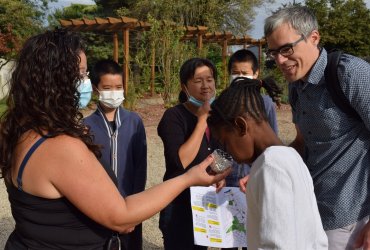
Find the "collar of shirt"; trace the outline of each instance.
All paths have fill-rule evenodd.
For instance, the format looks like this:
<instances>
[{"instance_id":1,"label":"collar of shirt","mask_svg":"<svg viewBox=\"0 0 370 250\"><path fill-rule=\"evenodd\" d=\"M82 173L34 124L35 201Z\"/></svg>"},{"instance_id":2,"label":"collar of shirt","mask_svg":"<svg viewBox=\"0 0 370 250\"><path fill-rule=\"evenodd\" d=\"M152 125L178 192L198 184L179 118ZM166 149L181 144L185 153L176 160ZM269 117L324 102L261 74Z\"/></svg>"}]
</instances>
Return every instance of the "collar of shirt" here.
<instances>
[{"instance_id":1,"label":"collar of shirt","mask_svg":"<svg viewBox=\"0 0 370 250\"><path fill-rule=\"evenodd\" d=\"M327 52L324 48L320 48L320 55L308 74L307 80L303 80L301 79L296 81L297 85L298 85L303 89L305 89L308 84L318 85L324 83L324 73L327 63Z\"/></svg>"}]
</instances>

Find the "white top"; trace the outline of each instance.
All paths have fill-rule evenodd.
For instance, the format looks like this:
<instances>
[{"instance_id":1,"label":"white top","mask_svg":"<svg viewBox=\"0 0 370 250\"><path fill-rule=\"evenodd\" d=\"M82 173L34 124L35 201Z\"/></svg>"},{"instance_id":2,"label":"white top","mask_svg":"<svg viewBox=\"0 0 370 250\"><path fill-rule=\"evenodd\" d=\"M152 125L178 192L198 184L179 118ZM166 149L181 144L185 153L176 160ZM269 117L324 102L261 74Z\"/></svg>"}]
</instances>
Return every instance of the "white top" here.
<instances>
[{"instance_id":1,"label":"white top","mask_svg":"<svg viewBox=\"0 0 370 250\"><path fill-rule=\"evenodd\" d=\"M309 250L328 249L327 237L324 231L318 209L311 176L306 166L298 153L292 148L284 146L272 146L267 149L253 162L246 192L248 209L247 216L247 228L248 250L260 249Z\"/></svg>"}]
</instances>

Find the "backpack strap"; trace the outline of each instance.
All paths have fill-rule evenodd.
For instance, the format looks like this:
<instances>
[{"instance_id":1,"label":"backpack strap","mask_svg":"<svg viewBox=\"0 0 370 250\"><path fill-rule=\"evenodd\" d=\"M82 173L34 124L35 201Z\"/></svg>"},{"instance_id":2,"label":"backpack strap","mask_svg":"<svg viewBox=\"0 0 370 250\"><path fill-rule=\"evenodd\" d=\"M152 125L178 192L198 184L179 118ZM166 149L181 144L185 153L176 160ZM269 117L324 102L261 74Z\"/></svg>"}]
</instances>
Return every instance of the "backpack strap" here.
<instances>
[{"instance_id":1,"label":"backpack strap","mask_svg":"<svg viewBox=\"0 0 370 250\"><path fill-rule=\"evenodd\" d=\"M345 95L340 85L337 70L340 59L343 52L341 51L335 51L328 53L328 58L327 56L328 61L325 70L325 77L326 87L335 105L345 113L349 116L357 120L362 121L361 117L359 115L355 109L351 105L348 99Z\"/></svg>"}]
</instances>

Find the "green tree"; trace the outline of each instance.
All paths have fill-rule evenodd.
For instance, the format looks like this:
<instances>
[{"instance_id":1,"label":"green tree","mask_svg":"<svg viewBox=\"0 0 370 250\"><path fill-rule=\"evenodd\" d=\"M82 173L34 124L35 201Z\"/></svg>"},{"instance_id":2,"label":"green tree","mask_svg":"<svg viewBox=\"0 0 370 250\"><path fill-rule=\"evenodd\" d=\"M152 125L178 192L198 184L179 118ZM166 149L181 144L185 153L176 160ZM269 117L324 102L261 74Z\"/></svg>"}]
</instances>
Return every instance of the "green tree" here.
<instances>
[{"instance_id":1,"label":"green tree","mask_svg":"<svg viewBox=\"0 0 370 250\"><path fill-rule=\"evenodd\" d=\"M199 25L207 26L210 31L215 31L226 30L231 31L235 34L245 34L252 28L251 24L256 14L253 8L259 6L264 3L271 3L275 0L140 0L136 1L128 0L124 1L114 0L95 0L96 3L109 10L113 10L119 8L118 14L131 16L143 20L147 20L148 14L157 20L165 20L172 21L180 25L188 25L192 26Z\"/></svg>"},{"instance_id":2,"label":"green tree","mask_svg":"<svg viewBox=\"0 0 370 250\"><path fill-rule=\"evenodd\" d=\"M130 90L135 89L135 93L141 93L140 87L148 89L150 78L151 55L155 50L156 78L156 89L162 93L166 104L170 105L174 100L179 90L178 72L181 65L186 59L196 55L195 43L180 41L184 31L177 28L186 25L194 26L199 25L207 26L211 32L223 30L232 31L236 34L245 34L251 27L251 23L255 14L253 8L267 2L274 2L271 0L173 0L95 0L98 7L93 11L95 16L124 16L133 17L143 21L147 21L152 25L151 30L145 33L139 32L130 32ZM107 38L106 42L102 42L106 34L102 34L94 40L90 34L89 47L92 51L88 53L89 63L94 62L95 58L111 57L111 35ZM88 17L90 13L85 13L81 6L76 6L71 10L64 9L53 14L54 20L60 19ZM202 56L207 57L208 52L213 51L212 46L203 46ZM217 57L216 65L220 66L221 57Z\"/></svg>"},{"instance_id":3,"label":"green tree","mask_svg":"<svg viewBox=\"0 0 370 250\"><path fill-rule=\"evenodd\" d=\"M94 65L97 60L111 58L113 49L112 40L112 36L110 33L102 32L83 32L81 34L87 44L87 48L88 66ZM96 17L102 16L102 9L96 5L72 4L68 6L61 9L57 9L54 13L48 16L49 25L52 27L56 27L60 25L59 22L60 19L76 19L85 18L92 19Z\"/></svg>"},{"instance_id":4,"label":"green tree","mask_svg":"<svg viewBox=\"0 0 370 250\"><path fill-rule=\"evenodd\" d=\"M100 8L101 6L101 13L107 15L112 15L117 9L124 8L129 9L133 7L136 2L136 0L95 0L95 2Z\"/></svg>"},{"instance_id":5,"label":"green tree","mask_svg":"<svg viewBox=\"0 0 370 250\"><path fill-rule=\"evenodd\" d=\"M26 39L39 32L43 29L43 22L44 14L48 9L48 3L56 0L44 0L40 1L32 0L0 0L0 57L6 60L0 65L0 68L16 56L18 50Z\"/></svg>"},{"instance_id":6,"label":"green tree","mask_svg":"<svg viewBox=\"0 0 370 250\"><path fill-rule=\"evenodd\" d=\"M314 0L307 0L305 5L314 10L317 16L319 24L319 30L322 38L321 42L325 48L329 49L337 48L354 55L362 57L370 57L370 38L369 34L370 26L370 11L363 0Z\"/></svg>"},{"instance_id":7,"label":"green tree","mask_svg":"<svg viewBox=\"0 0 370 250\"><path fill-rule=\"evenodd\" d=\"M177 101L180 88L179 72L182 64L185 60L196 55L196 51L195 44L192 42L179 41L183 35L183 31L168 23L161 22L149 17L149 20L151 24L151 29L136 37L138 46L137 51L133 59L136 64L141 68L141 79L146 83L150 83L150 73L149 71L153 52L155 53L156 75L157 86L156 91L161 93L166 106L170 106Z\"/></svg>"},{"instance_id":8,"label":"green tree","mask_svg":"<svg viewBox=\"0 0 370 250\"><path fill-rule=\"evenodd\" d=\"M96 16L100 16L100 14L98 14L102 11L99 9L97 5L72 4L70 6L62 8L63 9L56 9L54 13L49 15L48 18L49 25L53 27L59 26L59 19L69 19L88 18L92 19Z\"/></svg>"},{"instance_id":9,"label":"green tree","mask_svg":"<svg viewBox=\"0 0 370 250\"><path fill-rule=\"evenodd\" d=\"M21 0L21 1L29 6L35 11L34 14L34 18L38 20L43 20L46 16L49 9L49 3L53 2L57 2L59 0Z\"/></svg>"}]
</instances>

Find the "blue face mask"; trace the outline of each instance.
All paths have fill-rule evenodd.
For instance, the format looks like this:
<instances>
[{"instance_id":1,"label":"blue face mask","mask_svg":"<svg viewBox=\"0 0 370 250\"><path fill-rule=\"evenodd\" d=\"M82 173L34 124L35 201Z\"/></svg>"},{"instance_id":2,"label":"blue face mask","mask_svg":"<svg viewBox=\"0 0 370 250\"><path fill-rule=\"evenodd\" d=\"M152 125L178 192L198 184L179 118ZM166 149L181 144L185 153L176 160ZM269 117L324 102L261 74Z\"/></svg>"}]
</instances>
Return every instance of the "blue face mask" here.
<instances>
[{"instance_id":1,"label":"blue face mask","mask_svg":"<svg viewBox=\"0 0 370 250\"><path fill-rule=\"evenodd\" d=\"M205 102L201 101L190 95L189 94L188 101L191 103L195 106L197 107L201 107L204 103ZM215 99L214 95L209 101L209 104L212 104Z\"/></svg>"},{"instance_id":2,"label":"blue face mask","mask_svg":"<svg viewBox=\"0 0 370 250\"><path fill-rule=\"evenodd\" d=\"M80 95L79 104L79 108L85 108L89 103L91 99L92 91L92 87L90 79L84 79L84 80L80 82L77 89Z\"/></svg>"}]
</instances>

